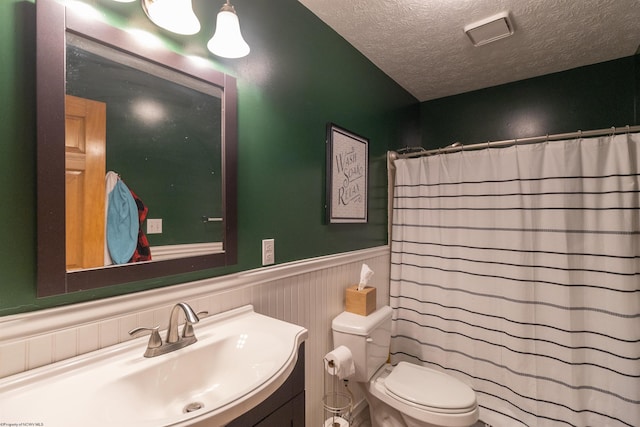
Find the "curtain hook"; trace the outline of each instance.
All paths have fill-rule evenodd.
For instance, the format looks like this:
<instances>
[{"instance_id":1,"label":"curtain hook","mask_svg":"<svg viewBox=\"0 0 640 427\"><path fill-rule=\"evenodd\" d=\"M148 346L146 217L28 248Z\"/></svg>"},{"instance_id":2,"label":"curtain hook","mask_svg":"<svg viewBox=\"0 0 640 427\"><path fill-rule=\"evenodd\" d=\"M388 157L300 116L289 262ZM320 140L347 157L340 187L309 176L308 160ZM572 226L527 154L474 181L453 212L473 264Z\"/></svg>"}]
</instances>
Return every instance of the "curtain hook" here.
<instances>
[{"instance_id":1,"label":"curtain hook","mask_svg":"<svg viewBox=\"0 0 640 427\"><path fill-rule=\"evenodd\" d=\"M616 134L616 130L615 126L612 126L611 129L611 135L609 136L614 136Z\"/></svg>"},{"instance_id":2,"label":"curtain hook","mask_svg":"<svg viewBox=\"0 0 640 427\"><path fill-rule=\"evenodd\" d=\"M626 132L627 134L630 133L630 126L627 124L625 128L626 128Z\"/></svg>"}]
</instances>

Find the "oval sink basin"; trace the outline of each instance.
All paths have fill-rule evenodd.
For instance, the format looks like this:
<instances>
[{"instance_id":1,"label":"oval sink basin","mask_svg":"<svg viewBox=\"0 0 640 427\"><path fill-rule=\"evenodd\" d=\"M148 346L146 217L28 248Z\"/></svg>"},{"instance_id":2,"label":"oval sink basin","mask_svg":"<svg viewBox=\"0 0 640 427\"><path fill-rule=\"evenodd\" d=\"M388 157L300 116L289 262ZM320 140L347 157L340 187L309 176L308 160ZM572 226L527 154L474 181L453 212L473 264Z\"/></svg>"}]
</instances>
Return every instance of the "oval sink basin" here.
<instances>
[{"instance_id":1,"label":"oval sink basin","mask_svg":"<svg viewBox=\"0 0 640 427\"><path fill-rule=\"evenodd\" d=\"M0 412L3 422L35 422L49 427L100 426L186 426L201 423L210 426L224 425L266 399L287 379L297 361L298 347L308 336L305 328L259 314L250 305L203 319L193 327L199 342L170 353L150 358L143 357L149 337L144 337L111 347L6 378L0 380Z\"/></svg>"}]
</instances>

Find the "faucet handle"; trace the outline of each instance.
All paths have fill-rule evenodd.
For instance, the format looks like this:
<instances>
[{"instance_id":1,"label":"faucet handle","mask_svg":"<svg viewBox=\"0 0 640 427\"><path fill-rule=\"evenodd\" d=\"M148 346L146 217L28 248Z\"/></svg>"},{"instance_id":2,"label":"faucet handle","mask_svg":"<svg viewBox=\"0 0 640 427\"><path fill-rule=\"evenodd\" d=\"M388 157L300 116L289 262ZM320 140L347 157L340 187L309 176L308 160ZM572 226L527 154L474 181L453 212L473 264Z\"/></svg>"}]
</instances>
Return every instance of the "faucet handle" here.
<instances>
[{"instance_id":1,"label":"faucet handle","mask_svg":"<svg viewBox=\"0 0 640 427\"><path fill-rule=\"evenodd\" d=\"M159 333L159 325L151 328L145 327L138 327L133 329L128 333L132 336L140 335L144 333L150 332L150 336L147 348L157 348L162 346L162 340Z\"/></svg>"},{"instance_id":2,"label":"faucet handle","mask_svg":"<svg viewBox=\"0 0 640 427\"><path fill-rule=\"evenodd\" d=\"M184 338L191 337L195 336L195 335L193 327L193 323L186 320L183 328L182 337ZM196 313L196 316L198 319L206 317L209 314L208 311L201 311Z\"/></svg>"}]
</instances>

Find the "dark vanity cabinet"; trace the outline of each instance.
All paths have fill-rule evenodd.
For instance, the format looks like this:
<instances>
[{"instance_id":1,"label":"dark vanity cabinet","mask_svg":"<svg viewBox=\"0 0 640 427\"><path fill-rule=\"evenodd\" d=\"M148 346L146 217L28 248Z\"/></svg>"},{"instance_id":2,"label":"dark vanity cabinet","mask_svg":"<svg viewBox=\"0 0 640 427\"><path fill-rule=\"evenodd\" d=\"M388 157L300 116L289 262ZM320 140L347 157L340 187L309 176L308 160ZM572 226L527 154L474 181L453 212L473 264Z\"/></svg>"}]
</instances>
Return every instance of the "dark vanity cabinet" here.
<instances>
[{"instance_id":1,"label":"dark vanity cabinet","mask_svg":"<svg viewBox=\"0 0 640 427\"><path fill-rule=\"evenodd\" d=\"M264 401L253 409L230 422L226 427L305 427L305 383L304 379L305 363L304 342L299 346L298 359L293 371L283 385Z\"/></svg>"}]
</instances>

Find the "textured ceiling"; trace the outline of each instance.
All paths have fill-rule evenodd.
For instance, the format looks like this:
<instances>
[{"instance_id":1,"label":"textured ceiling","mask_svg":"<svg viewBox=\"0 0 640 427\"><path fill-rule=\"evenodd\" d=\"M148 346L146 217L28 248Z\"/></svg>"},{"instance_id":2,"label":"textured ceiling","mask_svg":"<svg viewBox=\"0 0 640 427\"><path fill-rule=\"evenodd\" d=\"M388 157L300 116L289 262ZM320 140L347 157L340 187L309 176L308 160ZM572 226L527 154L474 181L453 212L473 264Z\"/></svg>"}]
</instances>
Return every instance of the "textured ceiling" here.
<instances>
[{"instance_id":1,"label":"textured ceiling","mask_svg":"<svg viewBox=\"0 0 640 427\"><path fill-rule=\"evenodd\" d=\"M337 32L383 71L420 101L424 101L502 84L632 55L637 52L640 42L640 0L364 0L298 0ZM513 36L475 48L463 31L464 26L508 10L515 32Z\"/></svg>"}]
</instances>

